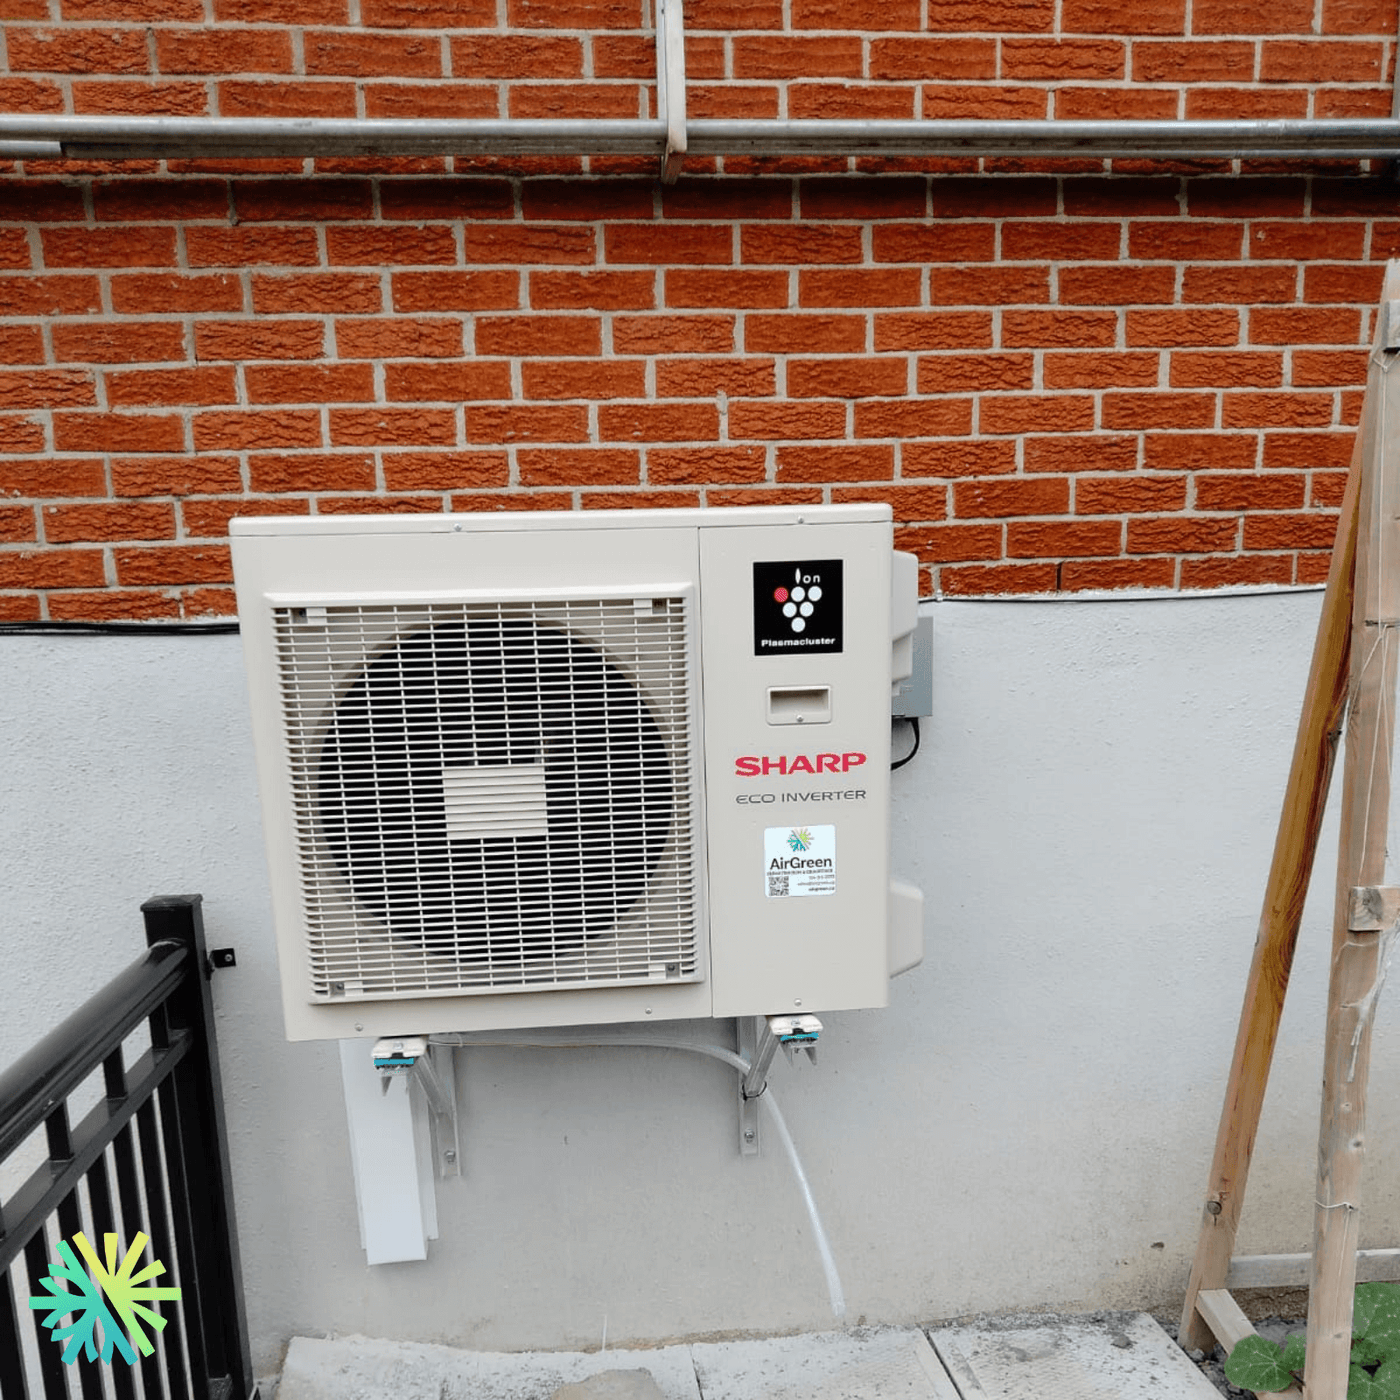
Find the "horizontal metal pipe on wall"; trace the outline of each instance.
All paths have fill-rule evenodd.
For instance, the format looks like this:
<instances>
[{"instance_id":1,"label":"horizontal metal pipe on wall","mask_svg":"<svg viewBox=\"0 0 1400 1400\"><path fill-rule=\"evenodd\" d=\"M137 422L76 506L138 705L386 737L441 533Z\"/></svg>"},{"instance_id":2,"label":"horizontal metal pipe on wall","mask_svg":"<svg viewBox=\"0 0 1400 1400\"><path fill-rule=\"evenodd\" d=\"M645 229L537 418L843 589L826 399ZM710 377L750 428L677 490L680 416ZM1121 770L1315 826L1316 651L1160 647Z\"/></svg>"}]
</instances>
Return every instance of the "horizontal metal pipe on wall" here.
<instances>
[{"instance_id":1,"label":"horizontal metal pipe on wall","mask_svg":"<svg viewBox=\"0 0 1400 1400\"><path fill-rule=\"evenodd\" d=\"M880 120L691 120L686 125L689 155L852 156L1224 159L1386 159L1400 155L1400 118L1359 120L1122 121ZM0 116L0 159L276 158L378 156L662 155L666 148L666 125L660 120L529 120L116 117L28 114Z\"/></svg>"}]
</instances>

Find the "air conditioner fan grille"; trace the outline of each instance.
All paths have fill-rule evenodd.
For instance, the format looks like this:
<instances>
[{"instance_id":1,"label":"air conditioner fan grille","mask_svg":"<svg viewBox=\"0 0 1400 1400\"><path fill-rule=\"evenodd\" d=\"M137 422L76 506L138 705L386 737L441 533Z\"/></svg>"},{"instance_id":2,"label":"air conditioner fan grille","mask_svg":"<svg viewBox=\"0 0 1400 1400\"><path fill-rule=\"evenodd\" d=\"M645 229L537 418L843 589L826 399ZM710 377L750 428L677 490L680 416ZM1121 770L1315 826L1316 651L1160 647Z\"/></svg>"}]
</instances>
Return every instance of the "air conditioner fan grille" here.
<instances>
[{"instance_id":1,"label":"air conditioner fan grille","mask_svg":"<svg viewBox=\"0 0 1400 1400\"><path fill-rule=\"evenodd\" d=\"M284 719L289 745L312 996L353 999L696 979L692 705L685 598L274 609Z\"/></svg>"}]
</instances>

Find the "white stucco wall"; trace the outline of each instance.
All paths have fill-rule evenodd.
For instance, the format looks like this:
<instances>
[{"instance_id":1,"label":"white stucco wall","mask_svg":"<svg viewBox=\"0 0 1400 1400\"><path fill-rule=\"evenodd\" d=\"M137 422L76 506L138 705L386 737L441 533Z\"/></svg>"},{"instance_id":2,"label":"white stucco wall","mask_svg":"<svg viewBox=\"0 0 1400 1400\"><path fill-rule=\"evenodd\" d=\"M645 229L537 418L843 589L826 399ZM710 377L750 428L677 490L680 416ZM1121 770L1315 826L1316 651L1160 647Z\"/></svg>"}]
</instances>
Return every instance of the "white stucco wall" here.
<instances>
[{"instance_id":1,"label":"white stucco wall","mask_svg":"<svg viewBox=\"0 0 1400 1400\"><path fill-rule=\"evenodd\" d=\"M927 959L897 984L887 1012L828 1015L819 1067L778 1065L774 1079L832 1239L854 1321L927 1321L975 1311L1166 1304L1180 1300L1321 596L1295 593L1141 601L935 604L935 710L918 759L895 776L895 867L928 893ZM359 1247L336 1047L283 1042L238 639L0 637L0 1059L8 1059L141 950L139 902L153 893L202 891L211 942L236 946L239 966L214 980L257 1370L274 1370L289 1335L349 1332L507 1349L663 1338L828 1326L826 1297L804 1215L780 1154L741 1160L735 1149L735 1086L724 1067L668 1052L470 1050L459 1055L465 1175L438 1187L441 1234L426 1263L366 1268ZM1306 1249L1309 1238L1334 827L1329 826L1301 946L1240 1243L1245 1252ZM1400 1056L1384 1005L1377 1032L1365 1243L1395 1243L1400 1223L1400 1130L1387 1112ZM693 1028L728 1038L729 1024Z\"/></svg>"}]
</instances>

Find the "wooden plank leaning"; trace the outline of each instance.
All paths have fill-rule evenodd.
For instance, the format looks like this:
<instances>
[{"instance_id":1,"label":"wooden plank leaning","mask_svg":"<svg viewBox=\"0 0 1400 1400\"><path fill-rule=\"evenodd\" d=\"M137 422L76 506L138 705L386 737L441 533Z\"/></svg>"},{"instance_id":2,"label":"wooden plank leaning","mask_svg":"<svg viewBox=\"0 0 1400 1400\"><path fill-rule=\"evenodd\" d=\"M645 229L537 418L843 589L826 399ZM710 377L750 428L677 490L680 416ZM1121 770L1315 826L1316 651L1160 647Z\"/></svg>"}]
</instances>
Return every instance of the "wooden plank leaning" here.
<instances>
[{"instance_id":1,"label":"wooden plank leaning","mask_svg":"<svg viewBox=\"0 0 1400 1400\"><path fill-rule=\"evenodd\" d=\"M1215 1144L1198 1243L1184 1303L1178 1338L1185 1348L1209 1348L1215 1333L1196 1306L1200 1292L1226 1288L1251 1160L1339 738L1347 690L1355 557L1360 440L1358 436L1338 527L1250 970Z\"/></svg>"},{"instance_id":2,"label":"wooden plank leaning","mask_svg":"<svg viewBox=\"0 0 1400 1400\"><path fill-rule=\"evenodd\" d=\"M1310 1400L1345 1400L1348 1384L1371 1027L1388 949L1399 925L1394 892L1385 888L1400 621L1400 263L1389 263L1370 362L1360 442L1361 482L1351 650L1351 675L1326 1038L1304 1388Z\"/></svg>"}]
</instances>

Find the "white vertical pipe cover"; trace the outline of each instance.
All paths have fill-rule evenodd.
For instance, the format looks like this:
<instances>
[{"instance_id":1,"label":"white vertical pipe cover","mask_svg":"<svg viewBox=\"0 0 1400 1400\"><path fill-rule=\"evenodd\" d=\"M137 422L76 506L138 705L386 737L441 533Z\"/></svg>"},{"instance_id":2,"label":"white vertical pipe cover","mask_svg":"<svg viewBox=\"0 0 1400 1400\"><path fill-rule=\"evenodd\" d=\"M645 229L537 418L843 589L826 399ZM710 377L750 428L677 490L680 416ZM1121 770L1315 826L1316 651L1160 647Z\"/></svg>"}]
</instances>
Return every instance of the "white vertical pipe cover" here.
<instances>
[{"instance_id":1,"label":"white vertical pipe cover","mask_svg":"<svg viewBox=\"0 0 1400 1400\"><path fill-rule=\"evenodd\" d=\"M425 1106L411 1093L408 1076L393 1076L386 1094L371 1059L373 1039L340 1040L341 1065L362 1246L371 1265L427 1259L427 1239L437 1237L435 1190Z\"/></svg>"}]
</instances>

